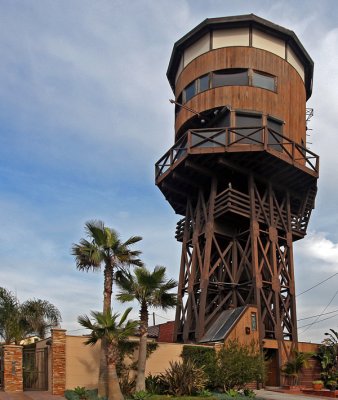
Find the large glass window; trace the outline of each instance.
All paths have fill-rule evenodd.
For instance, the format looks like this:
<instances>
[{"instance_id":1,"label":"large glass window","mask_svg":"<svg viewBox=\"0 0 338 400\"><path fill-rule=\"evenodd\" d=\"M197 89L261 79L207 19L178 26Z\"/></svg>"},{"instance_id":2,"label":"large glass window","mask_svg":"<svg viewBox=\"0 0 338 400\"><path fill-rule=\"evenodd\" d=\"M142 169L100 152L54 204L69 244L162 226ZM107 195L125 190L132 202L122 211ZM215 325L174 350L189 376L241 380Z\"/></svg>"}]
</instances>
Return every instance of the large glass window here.
<instances>
[{"instance_id":1,"label":"large glass window","mask_svg":"<svg viewBox=\"0 0 338 400\"><path fill-rule=\"evenodd\" d=\"M208 74L203 76L198 79L198 92L201 92L206 90L209 89L209 76Z\"/></svg>"},{"instance_id":2,"label":"large glass window","mask_svg":"<svg viewBox=\"0 0 338 400\"><path fill-rule=\"evenodd\" d=\"M262 143L262 117L260 114L240 113L236 112L236 139L240 144L257 144Z\"/></svg>"},{"instance_id":3,"label":"large glass window","mask_svg":"<svg viewBox=\"0 0 338 400\"><path fill-rule=\"evenodd\" d=\"M279 120L270 117L269 116L267 120L268 132L268 146L269 146L275 150L280 151L280 152L283 150L281 145L282 141L282 137L281 137L283 130L283 122Z\"/></svg>"},{"instance_id":4,"label":"large glass window","mask_svg":"<svg viewBox=\"0 0 338 400\"><path fill-rule=\"evenodd\" d=\"M248 75L248 70L246 69L227 69L225 70L224 70L213 72L212 86L215 87L233 85L247 85L249 84Z\"/></svg>"},{"instance_id":5,"label":"large glass window","mask_svg":"<svg viewBox=\"0 0 338 400\"><path fill-rule=\"evenodd\" d=\"M275 77L264 74L254 71L253 70L252 79L252 86L254 86L274 91L276 90L275 85L276 87Z\"/></svg>"},{"instance_id":6,"label":"large glass window","mask_svg":"<svg viewBox=\"0 0 338 400\"><path fill-rule=\"evenodd\" d=\"M262 72L239 68L231 68L233 69L228 69L216 71L209 74L205 74L189 84L183 91L183 103L187 102L195 95L210 88L213 88L225 86L248 86L248 85L267 89L272 91L276 91L276 77L262 73Z\"/></svg>"},{"instance_id":7,"label":"large glass window","mask_svg":"<svg viewBox=\"0 0 338 400\"><path fill-rule=\"evenodd\" d=\"M186 102L190 100L196 93L196 81L193 81L192 83L187 86L184 90L184 101Z\"/></svg>"},{"instance_id":8,"label":"large glass window","mask_svg":"<svg viewBox=\"0 0 338 400\"><path fill-rule=\"evenodd\" d=\"M181 108L182 100L182 95L181 93L178 97L176 102L178 102L175 105L175 115L176 115L180 112L182 107Z\"/></svg>"}]
</instances>

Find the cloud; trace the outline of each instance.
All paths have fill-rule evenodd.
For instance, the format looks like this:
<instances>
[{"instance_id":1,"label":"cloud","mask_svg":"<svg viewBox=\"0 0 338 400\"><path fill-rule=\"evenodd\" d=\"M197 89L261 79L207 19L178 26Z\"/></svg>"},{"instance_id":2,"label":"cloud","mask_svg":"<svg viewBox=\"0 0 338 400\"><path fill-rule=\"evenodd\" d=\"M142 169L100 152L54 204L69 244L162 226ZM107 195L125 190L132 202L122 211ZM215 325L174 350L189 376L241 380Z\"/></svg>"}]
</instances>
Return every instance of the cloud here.
<instances>
[{"instance_id":1,"label":"cloud","mask_svg":"<svg viewBox=\"0 0 338 400\"><path fill-rule=\"evenodd\" d=\"M0 4L0 114L1 122L0 149L0 249L1 285L17 291L20 301L30 297L48 298L62 310L64 328L78 330L77 315L101 308L102 299L102 274L86 274L76 271L69 247L84 235L83 227L86 220L99 217L118 230L124 238L140 233L145 238L140 245L145 262L150 268L158 264L167 266L169 276L177 279L180 259L180 244L174 240L175 224L178 218L154 185L153 164L174 143L173 108L167 100L173 96L165 75L173 43L207 17L254 13L295 31L315 61L315 75L313 96L308 104L315 106L315 116L311 122L311 148L321 155L321 180L317 204L310 225L312 232L305 240L295 244L297 288L299 293L337 270L336 256L338 239L336 201L338 194L333 173L338 167L334 149L338 145L335 132L338 82L336 71L338 38L335 1L298 3L291 1L246 1L228 2L223 0L201 1L111 1L67 0L23 3L15 0ZM298 316L308 316L321 311L333 295L335 282L330 282L298 298ZM325 325L306 331L305 338L320 338Z\"/></svg>"}]
</instances>

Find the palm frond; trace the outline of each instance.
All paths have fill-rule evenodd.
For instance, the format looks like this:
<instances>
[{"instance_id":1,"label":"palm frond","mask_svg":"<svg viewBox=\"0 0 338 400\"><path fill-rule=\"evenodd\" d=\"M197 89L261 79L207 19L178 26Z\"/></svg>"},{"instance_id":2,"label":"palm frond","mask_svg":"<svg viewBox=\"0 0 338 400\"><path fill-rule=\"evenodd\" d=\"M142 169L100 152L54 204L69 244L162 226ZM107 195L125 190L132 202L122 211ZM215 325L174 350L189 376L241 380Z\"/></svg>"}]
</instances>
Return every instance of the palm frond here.
<instances>
[{"instance_id":1,"label":"palm frond","mask_svg":"<svg viewBox=\"0 0 338 400\"><path fill-rule=\"evenodd\" d=\"M124 247L129 247L129 246L134 244L142 240L143 238L140 236L131 236L130 238L126 240L123 244Z\"/></svg>"},{"instance_id":2,"label":"palm frond","mask_svg":"<svg viewBox=\"0 0 338 400\"><path fill-rule=\"evenodd\" d=\"M118 325L120 328L126 320L128 316L132 309L132 307L130 307L126 309L122 316Z\"/></svg>"}]
</instances>

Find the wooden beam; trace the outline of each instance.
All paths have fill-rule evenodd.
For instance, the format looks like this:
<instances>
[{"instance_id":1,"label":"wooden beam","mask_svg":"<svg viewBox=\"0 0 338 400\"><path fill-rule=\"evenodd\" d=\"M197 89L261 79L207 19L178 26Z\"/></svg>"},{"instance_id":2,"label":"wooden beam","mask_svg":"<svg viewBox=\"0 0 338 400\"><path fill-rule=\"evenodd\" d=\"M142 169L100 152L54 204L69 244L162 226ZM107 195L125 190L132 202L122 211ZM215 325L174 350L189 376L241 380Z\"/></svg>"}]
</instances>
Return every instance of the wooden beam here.
<instances>
[{"instance_id":1,"label":"wooden beam","mask_svg":"<svg viewBox=\"0 0 338 400\"><path fill-rule=\"evenodd\" d=\"M192 169L201 174L209 177L213 177L214 175L214 173L208 169L197 164L189 160L187 160L185 164L185 166Z\"/></svg>"}]
</instances>

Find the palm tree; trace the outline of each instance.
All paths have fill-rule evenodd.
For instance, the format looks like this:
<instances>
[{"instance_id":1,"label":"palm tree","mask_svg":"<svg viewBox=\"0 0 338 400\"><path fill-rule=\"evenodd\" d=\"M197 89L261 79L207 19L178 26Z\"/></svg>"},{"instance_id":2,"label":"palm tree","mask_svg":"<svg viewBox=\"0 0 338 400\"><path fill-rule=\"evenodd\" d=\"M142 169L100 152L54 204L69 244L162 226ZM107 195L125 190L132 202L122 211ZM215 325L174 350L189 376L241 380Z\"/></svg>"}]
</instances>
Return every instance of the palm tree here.
<instances>
[{"instance_id":1,"label":"palm tree","mask_svg":"<svg viewBox=\"0 0 338 400\"><path fill-rule=\"evenodd\" d=\"M84 328L91 330L90 336L84 344L93 345L99 340L104 340L107 346L106 361L108 368L108 400L123 400L123 396L120 387L116 370L116 364L119 358L118 343L134 333L138 323L137 321L129 321L124 325L123 325L127 318L131 308L128 308L122 316L119 322L117 322L119 315L118 313L112 314L110 309L106 313L96 312L91 312L94 322L91 321L88 316L79 316L78 321Z\"/></svg>"},{"instance_id":2,"label":"palm tree","mask_svg":"<svg viewBox=\"0 0 338 400\"><path fill-rule=\"evenodd\" d=\"M166 280L166 268L162 266L156 266L152 272L143 267L134 269L134 276L129 273L121 273L116 274L116 281L121 292L117 295L117 299L122 302L127 302L135 300L140 304L140 321L139 330L140 338L138 364L136 387L136 391L145 390L145 374L147 347L148 319L149 316L148 307L159 308L165 310L175 306L177 302L177 295L168 292L177 286L177 282L171 279Z\"/></svg>"},{"instance_id":3,"label":"palm tree","mask_svg":"<svg viewBox=\"0 0 338 400\"><path fill-rule=\"evenodd\" d=\"M47 331L51 328L60 324L61 320L61 315L58 309L52 304L46 300L36 299L28 300L21 304L14 294L5 288L0 288L0 335L4 340L6 344L14 343L19 344L21 340L31 334L35 333L41 338L45 338Z\"/></svg>"},{"instance_id":4,"label":"palm tree","mask_svg":"<svg viewBox=\"0 0 338 400\"><path fill-rule=\"evenodd\" d=\"M36 299L31 299L24 302L21 306L21 310L23 317L28 325L31 332L37 334L41 339L45 338L47 333L51 328L59 325L61 321L61 315L59 310L53 304L46 300Z\"/></svg>"},{"instance_id":5,"label":"palm tree","mask_svg":"<svg viewBox=\"0 0 338 400\"><path fill-rule=\"evenodd\" d=\"M123 270L132 265L140 266L143 265L141 261L138 257L141 251L131 251L129 247L143 239L139 236L133 236L123 243L115 230L105 226L104 221L96 220L86 222L85 227L85 231L89 240L82 238L78 244L73 244L71 254L75 256L77 269L87 272L91 270L95 271L104 268L104 290L103 313L107 313L111 308L111 302L113 281L113 277L116 269ZM103 339L101 347L98 393L100 397L106 396L107 383L105 347L105 342Z\"/></svg>"},{"instance_id":6,"label":"palm tree","mask_svg":"<svg viewBox=\"0 0 338 400\"><path fill-rule=\"evenodd\" d=\"M22 325L21 320L20 305L18 300L14 294L10 291L5 288L0 287L0 338L1 336L6 344L14 343L19 344L20 340L24 337L24 328Z\"/></svg>"}]
</instances>

